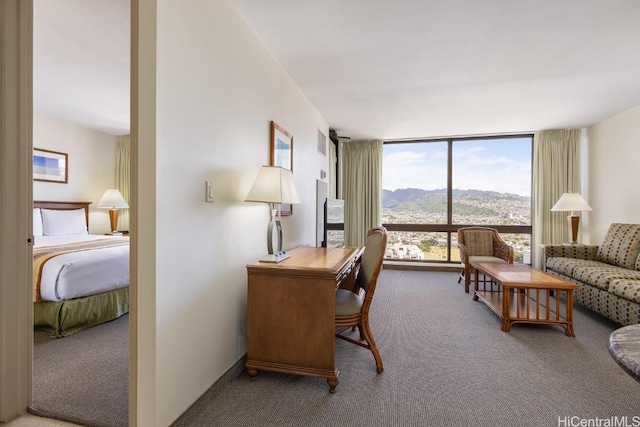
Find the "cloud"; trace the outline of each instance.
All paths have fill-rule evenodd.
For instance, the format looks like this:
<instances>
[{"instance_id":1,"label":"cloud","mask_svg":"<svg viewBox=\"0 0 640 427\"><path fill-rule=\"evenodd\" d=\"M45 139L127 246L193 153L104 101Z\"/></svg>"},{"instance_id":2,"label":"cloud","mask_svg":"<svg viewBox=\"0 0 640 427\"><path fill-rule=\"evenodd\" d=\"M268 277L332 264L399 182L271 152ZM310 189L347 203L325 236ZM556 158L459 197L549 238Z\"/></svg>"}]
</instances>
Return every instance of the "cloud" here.
<instances>
[{"instance_id":1,"label":"cloud","mask_svg":"<svg viewBox=\"0 0 640 427\"><path fill-rule=\"evenodd\" d=\"M531 192L531 144L514 144L504 140L498 141L490 140L485 142L464 143L454 144L453 173L453 187L457 189L473 189L495 191L530 196ZM383 188L389 190L401 188L420 188L429 190L447 187L447 143L428 143L396 144L385 146L383 165Z\"/></svg>"}]
</instances>

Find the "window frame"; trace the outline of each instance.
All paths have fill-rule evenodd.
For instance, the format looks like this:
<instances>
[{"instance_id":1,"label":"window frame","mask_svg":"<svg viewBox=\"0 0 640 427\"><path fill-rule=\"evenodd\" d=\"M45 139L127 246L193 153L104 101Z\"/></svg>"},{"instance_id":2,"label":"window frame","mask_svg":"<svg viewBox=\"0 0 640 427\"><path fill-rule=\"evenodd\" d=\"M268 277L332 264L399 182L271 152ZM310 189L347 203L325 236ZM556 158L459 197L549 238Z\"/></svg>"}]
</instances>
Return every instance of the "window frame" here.
<instances>
[{"instance_id":1,"label":"window frame","mask_svg":"<svg viewBox=\"0 0 640 427\"><path fill-rule=\"evenodd\" d=\"M382 224L388 231L395 232L438 232L447 234L447 260L401 260L408 262L451 263L459 264L458 260L452 260L451 254L452 250L452 234L457 233L458 228L474 226L482 226L495 228L499 233L512 234L532 234L532 225L525 225L453 224L453 145L455 141L473 141L520 138L530 138L531 146L531 186L533 186L533 133L491 135L460 137L453 137L426 139L404 140L394 140L384 141L385 145L421 143L447 143L447 224L409 224L387 223ZM531 207L530 217L533 218L533 203ZM389 261L396 260L393 258L384 258ZM533 192L531 187L531 198Z\"/></svg>"}]
</instances>

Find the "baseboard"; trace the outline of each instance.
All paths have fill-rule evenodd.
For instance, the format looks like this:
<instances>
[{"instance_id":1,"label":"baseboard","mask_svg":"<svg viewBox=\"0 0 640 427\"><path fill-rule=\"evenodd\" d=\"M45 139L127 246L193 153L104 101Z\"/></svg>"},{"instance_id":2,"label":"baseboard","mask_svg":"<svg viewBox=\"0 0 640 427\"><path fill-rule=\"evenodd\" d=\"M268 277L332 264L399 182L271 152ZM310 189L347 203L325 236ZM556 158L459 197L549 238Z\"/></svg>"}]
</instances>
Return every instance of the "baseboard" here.
<instances>
[{"instance_id":1,"label":"baseboard","mask_svg":"<svg viewBox=\"0 0 640 427\"><path fill-rule=\"evenodd\" d=\"M462 266L458 263L443 263L411 261L383 261L383 268L387 269L410 270L431 271L450 272L454 272L458 273L462 271Z\"/></svg>"}]
</instances>

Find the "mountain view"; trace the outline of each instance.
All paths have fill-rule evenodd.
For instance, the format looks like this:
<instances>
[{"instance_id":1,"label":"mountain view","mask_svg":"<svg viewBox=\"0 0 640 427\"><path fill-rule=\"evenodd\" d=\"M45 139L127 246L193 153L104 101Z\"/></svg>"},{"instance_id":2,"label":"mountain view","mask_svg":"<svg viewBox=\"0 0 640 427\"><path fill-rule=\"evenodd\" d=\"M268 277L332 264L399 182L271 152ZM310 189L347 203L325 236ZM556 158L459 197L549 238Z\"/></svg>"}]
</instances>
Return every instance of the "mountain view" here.
<instances>
[{"instance_id":1,"label":"mountain view","mask_svg":"<svg viewBox=\"0 0 640 427\"><path fill-rule=\"evenodd\" d=\"M461 224L530 224L531 199L527 197L514 194L477 190L461 190L453 189L453 222ZM383 190L382 195L383 223L434 223L433 219L440 219L436 223L446 223L447 203L447 196L446 189L427 190L411 188L393 190Z\"/></svg>"},{"instance_id":2,"label":"mountain view","mask_svg":"<svg viewBox=\"0 0 640 427\"><path fill-rule=\"evenodd\" d=\"M454 224L499 225L531 225L531 198L515 194L478 190L465 190L453 189L452 219ZM392 191L383 189L382 200L382 222L401 224L447 224L447 189L426 190L414 188L405 188ZM401 232L389 232L386 258L411 259L446 260L447 238L446 233ZM530 235L506 234L502 237L515 248L517 260L521 260L530 247ZM452 259L458 259L458 250L452 247Z\"/></svg>"}]
</instances>

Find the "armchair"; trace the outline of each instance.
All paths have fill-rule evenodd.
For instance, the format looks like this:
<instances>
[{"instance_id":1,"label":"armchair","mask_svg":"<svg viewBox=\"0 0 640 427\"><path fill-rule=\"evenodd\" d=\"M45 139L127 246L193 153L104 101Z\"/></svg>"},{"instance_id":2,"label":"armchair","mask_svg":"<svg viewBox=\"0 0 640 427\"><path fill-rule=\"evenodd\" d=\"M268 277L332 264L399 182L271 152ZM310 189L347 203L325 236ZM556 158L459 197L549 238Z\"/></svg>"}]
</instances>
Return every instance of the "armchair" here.
<instances>
[{"instance_id":1,"label":"armchair","mask_svg":"<svg viewBox=\"0 0 640 427\"><path fill-rule=\"evenodd\" d=\"M493 228L483 227L463 227L458 230L458 244L463 270L458 281L458 284L463 277L465 282L465 292L469 294L469 288L472 274L477 274L471 264L472 261L481 262L492 262L513 263L514 252L511 246L504 242L497 230Z\"/></svg>"}]
</instances>

